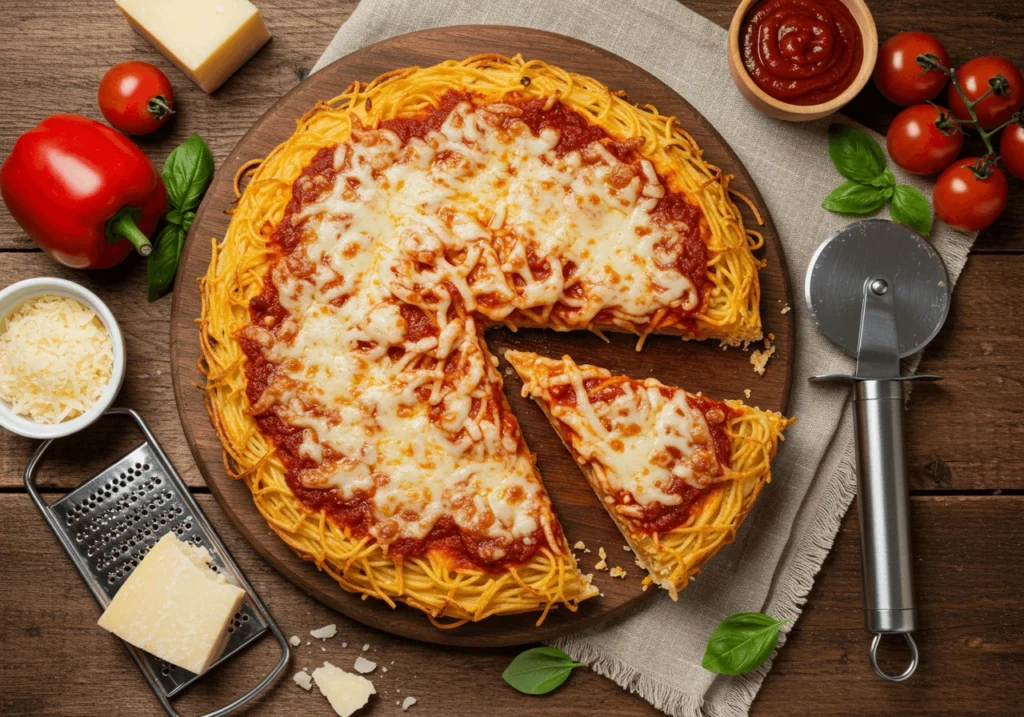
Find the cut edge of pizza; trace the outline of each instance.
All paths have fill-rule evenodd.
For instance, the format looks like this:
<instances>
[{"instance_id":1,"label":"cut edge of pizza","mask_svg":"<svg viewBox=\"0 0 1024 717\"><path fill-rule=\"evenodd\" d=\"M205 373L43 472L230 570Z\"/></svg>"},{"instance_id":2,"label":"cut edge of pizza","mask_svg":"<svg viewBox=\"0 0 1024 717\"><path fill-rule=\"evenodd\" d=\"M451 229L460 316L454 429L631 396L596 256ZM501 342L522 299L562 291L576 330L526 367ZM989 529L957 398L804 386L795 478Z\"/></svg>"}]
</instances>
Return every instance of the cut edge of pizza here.
<instances>
[{"instance_id":1,"label":"cut edge of pizza","mask_svg":"<svg viewBox=\"0 0 1024 717\"><path fill-rule=\"evenodd\" d=\"M635 554L639 566L648 571L644 589L653 583L665 589L674 600L710 558L731 541L766 483L771 481L771 463L784 430L793 421L776 412L750 407L737 400L720 401L662 384L655 379L635 380L592 365L577 365L568 355L556 360L530 352L508 351L503 354L524 382L523 396L533 398L542 409Z\"/></svg>"}]
</instances>

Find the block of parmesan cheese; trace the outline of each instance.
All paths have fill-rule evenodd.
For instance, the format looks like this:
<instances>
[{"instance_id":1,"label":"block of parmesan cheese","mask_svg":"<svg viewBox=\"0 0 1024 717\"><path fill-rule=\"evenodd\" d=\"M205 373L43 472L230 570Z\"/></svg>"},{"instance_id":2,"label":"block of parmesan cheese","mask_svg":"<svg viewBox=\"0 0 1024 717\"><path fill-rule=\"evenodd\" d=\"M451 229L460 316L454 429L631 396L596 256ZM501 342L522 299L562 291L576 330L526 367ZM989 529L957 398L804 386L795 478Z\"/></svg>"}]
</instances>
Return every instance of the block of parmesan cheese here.
<instances>
[{"instance_id":1,"label":"block of parmesan cheese","mask_svg":"<svg viewBox=\"0 0 1024 717\"><path fill-rule=\"evenodd\" d=\"M170 663L200 675L219 658L227 642L227 628L246 593L209 567L213 560L207 550L178 540L172 532L160 539L131 573L99 620L99 625L124 640Z\"/></svg>"},{"instance_id":2,"label":"block of parmesan cheese","mask_svg":"<svg viewBox=\"0 0 1024 717\"><path fill-rule=\"evenodd\" d=\"M271 37L256 7L248 0L115 0L133 29L156 47L184 73L206 92L211 93L219 87L266 43Z\"/></svg>"}]
</instances>

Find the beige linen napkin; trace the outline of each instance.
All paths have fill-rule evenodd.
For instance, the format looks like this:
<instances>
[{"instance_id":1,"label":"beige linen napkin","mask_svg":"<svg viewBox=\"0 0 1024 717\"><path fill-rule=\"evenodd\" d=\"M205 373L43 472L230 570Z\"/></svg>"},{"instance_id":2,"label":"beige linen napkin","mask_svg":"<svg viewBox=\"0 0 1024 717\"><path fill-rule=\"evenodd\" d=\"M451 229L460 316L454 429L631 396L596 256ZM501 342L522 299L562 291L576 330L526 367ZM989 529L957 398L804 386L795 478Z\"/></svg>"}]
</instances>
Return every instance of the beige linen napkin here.
<instances>
[{"instance_id":1,"label":"beige linen napkin","mask_svg":"<svg viewBox=\"0 0 1024 717\"><path fill-rule=\"evenodd\" d=\"M797 335L794 380L789 413L800 418L789 430L774 466L774 477L740 531L736 543L722 550L674 604L664 595L655 596L643 610L617 623L564 638L556 643L568 653L670 715L687 716L745 715L770 665L741 677L719 677L700 668L708 634L723 617L739 611L764 611L776 617L796 619L853 496L855 485L852 424L846 388L808 385L809 375L853 372L853 363L816 332L801 299L801 286L811 254L823 239L850 221L821 209L822 199L842 180L827 157L826 121L798 125L770 119L751 107L736 91L726 65L726 31L673 0L519 0L493 3L486 0L363 0L319 60L313 71L363 46L396 35L432 27L462 24L489 24L533 27L568 35L609 50L637 64L670 85L710 121L739 155L764 197L783 242L794 292ZM931 239L944 258L953 280L960 274L974 237L954 232L937 220ZM893 168L899 182L917 186L930 196L928 183ZM911 358L904 369L913 371L919 357Z\"/></svg>"}]
</instances>

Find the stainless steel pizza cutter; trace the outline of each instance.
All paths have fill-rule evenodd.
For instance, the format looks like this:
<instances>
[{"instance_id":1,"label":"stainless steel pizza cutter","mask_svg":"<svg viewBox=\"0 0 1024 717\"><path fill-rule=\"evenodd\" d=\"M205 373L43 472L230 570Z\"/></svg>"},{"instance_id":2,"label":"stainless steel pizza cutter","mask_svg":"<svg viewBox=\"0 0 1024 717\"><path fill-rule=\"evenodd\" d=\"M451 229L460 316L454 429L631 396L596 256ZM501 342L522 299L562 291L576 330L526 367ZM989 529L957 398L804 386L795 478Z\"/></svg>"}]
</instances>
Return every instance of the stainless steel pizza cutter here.
<instances>
[{"instance_id":1,"label":"stainless steel pizza cutter","mask_svg":"<svg viewBox=\"0 0 1024 717\"><path fill-rule=\"evenodd\" d=\"M900 360L921 349L939 332L948 313L951 289L946 268L940 256L923 237L903 226L884 220L857 221L826 239L812 257L805 282L806 301L817 328L827 338L857 360L855 375L816 376L811 382L846 382L854 385L859 518L861 535L866 629L875 634L870 649L870 663L877 674L888 681L908 680L918 665L918 651L911 634L916 629L909 522L909 505L903 437L904 380L939 380L937 375L900 376ZM911 665L899 675L888 674L878 666L877 653L882 634L903 634L912 652Z\"/></svg>"}]
</instances>

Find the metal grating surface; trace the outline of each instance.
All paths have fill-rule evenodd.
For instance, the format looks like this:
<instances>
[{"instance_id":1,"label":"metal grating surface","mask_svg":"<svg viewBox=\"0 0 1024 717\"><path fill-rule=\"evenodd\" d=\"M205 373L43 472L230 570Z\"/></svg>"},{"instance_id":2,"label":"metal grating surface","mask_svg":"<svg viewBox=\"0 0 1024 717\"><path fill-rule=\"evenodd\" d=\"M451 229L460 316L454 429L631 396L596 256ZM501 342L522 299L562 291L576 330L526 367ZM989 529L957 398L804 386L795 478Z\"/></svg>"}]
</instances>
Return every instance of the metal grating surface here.
<instances>
[{"instance_id":1,"label":"metal grating surface","mask_svg":"<svg viewBox=\"0 0 1024 717\"><path fill-rule=\"evenodd\" d=\"M181 494L180 480L169 479L173 469L164 464L148 443L144 443L121 459L49 507L67 536L67 544L105 608L135 567L159 538L169 531L175 532L179 539L207 548L213 557L213 569L223 574L231 582L240 585L240 579L222 558ZM264 633L268 626L254 608L248 593L228 629L230 636L226 649L217 664L228 659ZM170 698L197 678L195 674L167 663L140 650L147 670Z\"/></svg>"}]
</instances>

